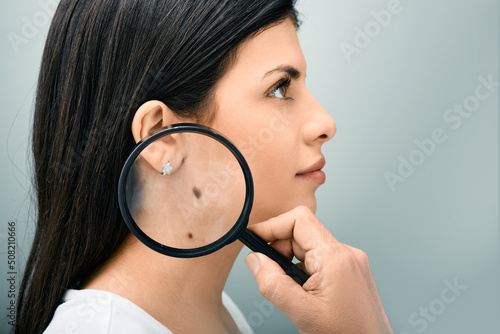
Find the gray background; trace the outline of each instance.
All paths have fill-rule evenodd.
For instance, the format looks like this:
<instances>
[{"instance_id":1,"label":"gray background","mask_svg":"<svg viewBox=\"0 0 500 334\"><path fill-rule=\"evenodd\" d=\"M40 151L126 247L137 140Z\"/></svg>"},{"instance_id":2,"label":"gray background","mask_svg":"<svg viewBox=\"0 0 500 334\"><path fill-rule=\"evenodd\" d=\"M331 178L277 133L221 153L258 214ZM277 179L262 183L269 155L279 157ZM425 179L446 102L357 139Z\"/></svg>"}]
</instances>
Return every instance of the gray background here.
<instances>
[{"instance_id":1,"label":"gray background","mask_svg":"<svg viewBox=\"0 0 500 334\"><path fill-rule=\"evenodd\" d=\"M369 255L372 271L381 297L395 333L482 333L499 331L498 316L500 312L499 228L499 87L456 129L443 119L446 110L474 95L479 75L499 82L499 2L494 0L400 0L402 12L392 15L390 22L348 61L339 47L343 43L354 45L355 29L373 25L372 11L386 9L391 0L362 1L358 0L324 1L300 1L299 6L304 23L298 35L308 64L307 86L335 120L338 128L335 138L325 146L327 183L317 191L318 205L317 216L341 242L363 249ZM43 2L53 6L49 0L3 3L0 15L1 74L0 85L2 117L0 124L0 298L1 334L8 330L5 316L8 303L6 279L7 221L16 221L18 263L25 261L33 231L33 212L30 188L28 147L36 79L49 22L43 22ZM257 333L296 333L289 320L260 296L257 286L242 259L249 251L244 248L231 273L226 288ZM400 155L407 160L418 148L414 141L429 138L435 128L441 128L446 136L404 182L396 184L393 192L383 175L387 172L397 173ZM23 17L32 22L34 14L38 19L39 29L15 52L8 39L8 33L22 34ZM449 304L440 303L441 292L446 286L445 279L467 287ZM431 322L418 314L419 308L430 308L435 311ZM417 311L417 325L408 319Z\"/></svg>"}]
</instances>

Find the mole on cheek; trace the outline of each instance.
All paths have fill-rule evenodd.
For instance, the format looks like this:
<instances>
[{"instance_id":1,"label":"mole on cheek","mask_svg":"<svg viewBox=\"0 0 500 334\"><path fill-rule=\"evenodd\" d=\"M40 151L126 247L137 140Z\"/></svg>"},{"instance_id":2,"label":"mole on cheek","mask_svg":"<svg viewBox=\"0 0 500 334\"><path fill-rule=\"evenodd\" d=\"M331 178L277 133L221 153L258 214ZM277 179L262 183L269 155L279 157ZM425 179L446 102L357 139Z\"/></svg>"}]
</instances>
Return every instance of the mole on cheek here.
<instances>
[{"instance_id":1,"label":"mole on cheek","mask_svg":"<svg viewBox=\"0 0 500 334\"><path fill-rule=\"evenodd\" d=\"M201 196L201 192L198 188L194 187L193 188L193 192L195 196L195 197L199 199Z\"/></svg>"},{"instance_id":2,"label":"mole on cheek","mask_svg":"<svg viewBox=\"0 0 500 334\"><path fill-rule=\"evenodd\" d=\"M193 234L192 233L188 233L188 236L191 240L193 238Z\"/></svg>"}]
</instances>

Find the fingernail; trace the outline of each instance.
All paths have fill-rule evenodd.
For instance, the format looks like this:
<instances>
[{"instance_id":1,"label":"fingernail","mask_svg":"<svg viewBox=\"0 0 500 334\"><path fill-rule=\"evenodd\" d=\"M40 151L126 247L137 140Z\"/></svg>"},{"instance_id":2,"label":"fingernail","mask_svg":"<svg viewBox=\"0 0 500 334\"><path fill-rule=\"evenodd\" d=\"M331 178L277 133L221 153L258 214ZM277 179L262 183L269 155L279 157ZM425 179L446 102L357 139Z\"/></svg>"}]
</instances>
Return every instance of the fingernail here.
<instances>
[{"instance_id":1,"label":"fingernail","mask_svg":"<svg viewBox=\"0 0 500 334\"><path fill-rule=\"evenodd\" d=\"M260 268L260 262L258 258L254 253L250 253L245 259L245 261L250 270L253 274L255 276L256 276Z\"/></svg>"}]
</instances>

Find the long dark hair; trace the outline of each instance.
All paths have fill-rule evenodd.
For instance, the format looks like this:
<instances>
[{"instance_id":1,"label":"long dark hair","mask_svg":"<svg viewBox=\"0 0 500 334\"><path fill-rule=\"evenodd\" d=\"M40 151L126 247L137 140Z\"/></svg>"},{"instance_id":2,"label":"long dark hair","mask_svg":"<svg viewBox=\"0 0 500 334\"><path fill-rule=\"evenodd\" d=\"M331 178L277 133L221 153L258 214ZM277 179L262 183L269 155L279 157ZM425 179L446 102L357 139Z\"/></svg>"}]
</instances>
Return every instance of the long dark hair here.
<instances>
[{"instance_id":1,"label":"long dark hair","mask_svg":"<svg viewBox=\"0 0 500 334\"><path fill-rule=\"evenodd\" d=\"M295 0L78 0L62 0L55 13L45 45L38 82L33 129L34 179L38 210L36 231L31 252L26 265L18 302L16 333L42 333L49 323L62 297L64 289L75 287L109 258L129 233L121 217L116 195L119 172L134 143L130 128L134 113L140 105L149 100L160 100L179 115L201 119L212 109L215 84L236 60L238 45L265 29L290 17L297 28L301 25L295 7Z\"/></svg>"}]
</instances>

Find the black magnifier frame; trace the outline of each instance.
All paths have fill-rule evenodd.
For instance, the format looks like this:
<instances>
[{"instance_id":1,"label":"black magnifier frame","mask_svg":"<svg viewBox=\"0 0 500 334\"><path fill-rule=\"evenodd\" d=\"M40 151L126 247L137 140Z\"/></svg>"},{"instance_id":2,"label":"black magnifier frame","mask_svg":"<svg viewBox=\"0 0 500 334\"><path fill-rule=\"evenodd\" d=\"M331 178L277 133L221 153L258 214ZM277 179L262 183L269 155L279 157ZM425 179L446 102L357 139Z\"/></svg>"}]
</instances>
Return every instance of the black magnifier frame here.
<instances>
[{"instance_id":1,"label":"black magnifier frame","mask_svg":"<svg viewBox=\"0 0 500 334\"><path fill-rule=\"evenodd\" d=\"M254 192L252 176L248 165L242 155L231 142L221 135L208 127L197 124L185 123L179 123L163 128L135 146L125 163L120 176L118 187L118 199L121 212L124 219L128 227L131 231L139 240L152 249L165 255L186 258L197 257L209 254L236 240L243 229L245 229L248 223L248 217L252 208ZM210 244L195 248L187 249L175 248L164 245L151 238L138 227L129 210L126 199L126 185L129 174L136 159L147 146L152 142L162 137L179 132L183 132L196 133L210 137L216 140L226 147L234 156L237 160L243 172L246 188L245 199L243 207L240 215L233 227L220 238Z\"/></svg>"},{"instance_id":2,"label":"black magnifier frame","mask_svg":"<svg viewBox=\"0 0 500 334\"><path fill-rule=\"evenodd\" d=\"M247 229L248 220L253 204L254 192L253 179L249 166L240 151L227 139L213 129L203 125L191 123L177 123L161 129L146 139L137 143L129 155L121 171L118 186L118 200L122 216L129 230L144 244L155 251L168 256L187 258L197 257L210 254L239 239L254 252L260 252L266 255L278 263L288 275L292 277L298 284L303 285L310 276L252 232ZM220 238L210 244L195 248L187 249L169 247L154 240L147 235L138 227L131 214L127 205L126 190L127 180L132 167L137 157L150 143L162 137L181 132L186 132L204 135L216 140L227 148L237 160L243 172L246 188L244 204L241 213L233 227Z\"/></svg>"}]
</instances>

